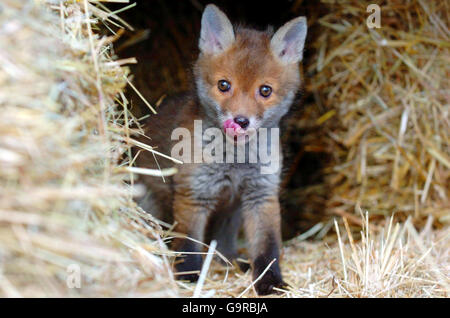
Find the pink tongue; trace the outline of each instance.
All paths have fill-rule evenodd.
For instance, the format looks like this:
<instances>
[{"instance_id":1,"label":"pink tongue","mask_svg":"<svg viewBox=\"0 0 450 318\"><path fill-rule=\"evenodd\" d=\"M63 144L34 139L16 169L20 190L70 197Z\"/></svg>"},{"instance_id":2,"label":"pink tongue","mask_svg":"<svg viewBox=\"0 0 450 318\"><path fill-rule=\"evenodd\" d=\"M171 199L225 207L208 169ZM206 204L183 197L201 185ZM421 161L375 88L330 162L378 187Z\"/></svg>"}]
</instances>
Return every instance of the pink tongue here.
<instances>
[{"instance_id":1,"label":"pink tongue","mask_svg":"<svg viewBox=\"0 0 450 318\"><path fill-rule=\"evenodd\" d=\"M235 123L233 119L228 119L223 123L224 129L226 133L233 136L243 134L244 132L244 130L236 123Z\"/></svg>"}]
</instances>

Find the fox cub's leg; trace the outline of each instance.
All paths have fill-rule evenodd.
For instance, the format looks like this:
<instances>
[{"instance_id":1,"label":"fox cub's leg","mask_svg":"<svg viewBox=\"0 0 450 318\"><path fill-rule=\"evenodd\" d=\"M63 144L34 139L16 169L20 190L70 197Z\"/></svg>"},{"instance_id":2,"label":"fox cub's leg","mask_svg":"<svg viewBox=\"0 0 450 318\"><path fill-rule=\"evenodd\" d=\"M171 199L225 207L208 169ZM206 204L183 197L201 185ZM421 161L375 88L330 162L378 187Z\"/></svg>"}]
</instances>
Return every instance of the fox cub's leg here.
<instances>
[{"instance_id":1,"label":"fox cub's leg","mask_svg":"<svg viewBox=\"0 0 450 318\"><path fill-rule=\"evenodd\" d=\"M187 252L176 259L175 267L177 272L186 272L199 271L202 266L202 255L196 253L202 251L203 246L195 241L204 242L204 232L210 213L209 204L201 204L195 200L188 196L176 193L174 196L173 208L174 220L177 224L175 228L177 232L186 234L188 238L176 238L173 243L173 247L176 251ZM185 273L177 276L177 279L195 281L199 278L197 273Z\"/></svg>"},{"instance_id":2,"label":"fox cub's leg","mask_svg":"<svg viewBox=\"0 0 450 318\"><path fill-rule=\"evenodd\" d=\"M279 263L281 241L280 224L280 210L278 198L276 194L261 195L254 192L243 199L243 212L244 224L253 271L253 279L257 279L274 259L276 259L261 279L254 285L259 295L269 294L273 292L273 287L281 287L283 283Z\"/></svg>"}]
</instances>

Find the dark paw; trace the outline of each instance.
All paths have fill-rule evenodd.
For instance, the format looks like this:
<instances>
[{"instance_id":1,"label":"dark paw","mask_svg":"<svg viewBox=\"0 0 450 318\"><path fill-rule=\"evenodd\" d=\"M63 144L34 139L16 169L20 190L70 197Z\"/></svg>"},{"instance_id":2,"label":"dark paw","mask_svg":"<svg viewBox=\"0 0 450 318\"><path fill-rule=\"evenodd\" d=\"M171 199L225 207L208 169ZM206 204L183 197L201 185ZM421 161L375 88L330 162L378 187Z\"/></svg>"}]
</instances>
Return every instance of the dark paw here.
<instances>
[{"instance_id":1,"label":"dark paw","mask_svg":"<svg viewBox=\"0 0 450 318\"><path fill-rule=\"evenodd\" d=\"M263 277L255 283L255 288L259 296L260 295L266 295L275 293L279 293L279 291L274 290L275 287L280 288L284 287L286 284L283 282L280 268L278 260L276 260L265 273ZM262 256L257 258L256 258L254 266L253 277L254 280L257 279L270 263Z\"/></svg>"},{"instance_id":2,"label":"dark paw","mask_svg":"<svg viewBox=\"0 0 450 318\"><path fill-rule=\"evenodd\" d=\"M282 288L286 286L286 285L283 281L280 273L275 273L269 270L260 280L255 283L255 288L258 294L259 295L263 295L276 294L280 293L279 291L275 290L274 291L274 287L278 288Z\"/></svg>"},{"instance_id":3,"label":"dark paw","mask_svg":"<svg viewBox=\"0 0 450 318\"><path fill-rule=\"evenodd\" d=\"M181 256L176 259L176 263L175 268L177 273L180 273L180 275L176 275L177 280L186 280L192 282L198 281L200 271L202 266L202 259L201 255L191 254ZM191 273L195 271L199 273Z\"/></svg>"}]
</instances>

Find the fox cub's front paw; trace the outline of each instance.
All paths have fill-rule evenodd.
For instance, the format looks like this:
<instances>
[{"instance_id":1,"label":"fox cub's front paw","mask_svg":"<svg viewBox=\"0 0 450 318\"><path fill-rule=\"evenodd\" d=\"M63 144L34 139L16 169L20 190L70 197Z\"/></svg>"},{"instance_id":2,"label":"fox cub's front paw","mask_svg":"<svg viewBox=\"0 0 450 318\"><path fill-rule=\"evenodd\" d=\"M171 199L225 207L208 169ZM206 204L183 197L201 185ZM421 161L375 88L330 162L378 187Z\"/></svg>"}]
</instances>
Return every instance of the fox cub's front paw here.
<instances>
[{"instance_id":1,"label":"fox cub's front paw","mask_svg":"<svg viewBox=\"0 0 450 318\"><path fill-rule=\"evenodd\" d=\"M281 288L287 285L283 282L280 267L277 259L266 272L262 278L258 280L255 284L255 288L259 296L260 295L266 295L275 293L279 293L273 287ZM262 257L256 260L253 274L253 278L257 279L266 268L269 264L266 262L262 262Z\"/></svg>"},{"instance_id":2,"label":"fox cub's front paw","mask_svg":"<svg viewBox=\"0 0 450 318\"><path fill-rule=\"evenodd\" d=\"M201 255L191 254L187 254L189 255L184 255L177 258L175 268L177 273L180 273L180 275L176 275L177 280L186 280L192 282L197 281L199 277L199 273L190 273L196 271L200 272L202 265L202 259Z\"/></svg>"},{"instance_id":3,"label":"fox cub's front paw","mask_svg":"<svg viewBox=\"0 0 450 318\"><path fill-rule=\"evenodd\" d=\"M281 273L277 273L269 270L265 274L259 281L255 283L255 288L259 296L260 295L266 295L276 293L278 293L278 291L274 290L274 287L281 288L285 286L286 285L283 281L281 275Z\"/></svg>"}]
</instances>

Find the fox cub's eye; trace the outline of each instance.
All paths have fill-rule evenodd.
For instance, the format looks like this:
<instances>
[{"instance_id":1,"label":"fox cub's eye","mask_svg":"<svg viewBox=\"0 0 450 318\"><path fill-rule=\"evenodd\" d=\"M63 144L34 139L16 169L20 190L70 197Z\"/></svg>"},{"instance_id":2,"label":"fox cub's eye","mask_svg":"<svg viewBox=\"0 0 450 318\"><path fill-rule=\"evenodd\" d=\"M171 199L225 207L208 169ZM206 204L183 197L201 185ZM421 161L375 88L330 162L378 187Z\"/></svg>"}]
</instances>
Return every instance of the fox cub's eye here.
<instances>
[{"instance_id":1,"label":"fox cub's eye","mask_svg":"<svg viewBox=\"0 0 450 318\"><path fill-rule=\"evenodd\" d=\"M271 87L266 85L262 85L259 90L261 96L266 97L266 98L270 96L272 92L272 88Z\"/></svg>"},{"instance_id":2,"label":"fox cub's eye","mask_svg":"<svg viewBox=\"0 0 450 318\"><path fill-rule=\"evenodd\" d=\"M218 83L218 89L223 92L227 92L229 89L230 91L231 85L228 81L224 80L219 80Z\"/></svg>"}]
</instances>

